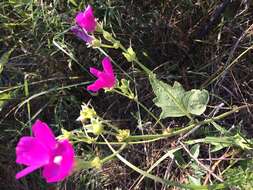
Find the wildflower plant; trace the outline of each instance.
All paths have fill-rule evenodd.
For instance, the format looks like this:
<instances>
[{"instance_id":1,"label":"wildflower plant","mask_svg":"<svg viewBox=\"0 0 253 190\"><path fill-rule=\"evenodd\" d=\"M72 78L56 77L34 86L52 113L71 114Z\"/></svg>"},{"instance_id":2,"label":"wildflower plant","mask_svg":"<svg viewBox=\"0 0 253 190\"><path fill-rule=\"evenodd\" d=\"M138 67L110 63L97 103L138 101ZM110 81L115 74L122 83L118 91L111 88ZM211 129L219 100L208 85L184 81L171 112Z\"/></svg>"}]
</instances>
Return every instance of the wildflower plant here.
<instances>
[{"instance_id":1,"label":"wildflower plant","mask_svg":"<svg viewBox=\"0 0 253 190\"><path fill-rule=\"evenodd\" d=\"M118 40L115 34L106 30L102 23L94 15L93 9L89 4L83 12L76 13L75 24L71 29L72 33L86 43L87 47L91 47L98 51L104 56L102 60L102 70L92 67L88 70L96 79L94 83L87 85L87 91L94 92L98 92L104 90L105 93L115 93L126 97L132 102L146 111L162 128L163 132L159 131L152 134L146 134L143 130L141 135L135 135L134 132L127 128L118 128L116 124L101 117L89 103L81 105L80 116L76 119L79 123L79 127L71 131L62 129L62 134L56 139L46 124L38 121L34 124L33 129L34 137L22 137L17 146L17 163L27 165L28 167L16 175L18 179L39 168L43 168L43 176L47 182L55 182L63 180L70 175L75 165L76 170L93 168L100 169L107 162L117 158L129 167L143 176L149 178L166 186L174 186L184 189L223 189L226 185L220 177L213 173L204 165L198 163L199 150L200 146L195 144L201 143L211 145L213 152L232 146L241 149L252 150L252 145L251 141L238 134L234 135L228 132L220 126L217 126L216 121L220 120L245 108L245 106L235 107L217 116L206 116L205 113L210 99L208 90L202 89L193 89L187 90L178 81L174 81L172 85L166 83L159 79L156 74L140 61L138 54L132 46L126 47ZM167 158L177 159L178 151L185 151L191 158L190 162L195 164L193 168L203 167L206 174L212 173L217 181L215 184L209 186L198 181L198 184L194 183L194 178L190 176L190 182L184 184L159 177L151 174L153 168ZM132 164L121 155L122 151L129 145L141 144L153 142L169 138L174 136L178 136L177 147L167 152L158 160L154 164L149 170L145 171ZM145 75L149 82L154 96L153 102L156 107L160 109L160 114L157 116L139 100L136 91L133 86L131 77L127 76L123 78L116 77L113 57L108 55L107 50L112 48L125 58L127 64L132 64L133 67L139 70ZM74 159L74 150L72 144L76 144L81 142L94 145L102 148L107 146L112 153L109 155L96 155L91 159L85 160L80 157ZM205 125L210 125L216 127L220 132L224 132L224 138L220 139L216 137L209 137L184 141L184 135L188 135L192 133L197 129ZM179 118L184 117L188 120L183 127L168 128L162 123L163 119L173 118ZM42 154L41 159L36 157L37 154ZM186 146L192 146L190 152ZM37 149L42 149L41 153L37 153ZM115 145L121 146L116 150ZM29 143L35 145L30 147Z\"/></svg>"}]
</instances>

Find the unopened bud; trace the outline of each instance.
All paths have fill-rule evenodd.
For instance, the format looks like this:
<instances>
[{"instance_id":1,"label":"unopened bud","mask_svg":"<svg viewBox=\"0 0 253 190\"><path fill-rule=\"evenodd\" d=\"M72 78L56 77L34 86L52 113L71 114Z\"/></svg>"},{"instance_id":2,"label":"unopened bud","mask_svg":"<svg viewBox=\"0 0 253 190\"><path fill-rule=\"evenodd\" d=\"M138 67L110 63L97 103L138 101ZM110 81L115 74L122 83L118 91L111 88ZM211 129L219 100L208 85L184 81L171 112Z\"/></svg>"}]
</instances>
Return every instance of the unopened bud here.
<instances>
[{"instance_id":1,"label":"unopened bud","mask_svg":"<svg viewBox=\"0 0 253 190\"><path fill-rule=\"evenodd\" d=\"M80 115L77 120L77 121L81 121L83 123L88 119L92 119L92 118L96 117L96 112L92 107L91 109L88 105L84 104L81 106L82 108L81 112L80 110Z\"/></svg>"},{"instance_id":2,"label":"unopened bud","mask_svg":"<svg viewBox=\"0 0 253 190\"><path fill-rule=\"evenodd\" d=\"M95 157L91 162L92 167L95 168L100 169L102 165L102 163L99 157Z\"/></svg>"},{"instance_id":3,"label":"unopened bud","mask_svg":"<svg viewBox=\"0 0 253 190\"><path fill-rule=\"evenodd\" d=\"M123 55L124 55L128 62L131 62L135 60L136 58L136 54L133 50L132 47L130 47L128 48L126 54L124 51Z\"/></svg>"},{"instance_id":4,"label":"unopened bud","mask_svg":"<svg viewBox=\"0 0 253 190\"><path fill-rule=\"evenodd\" d=\"M127 139L130 135L130 130L126 129L124 130L118 130L118 133L116 137L119 142L121 142Z\"/></svg>"},{"instance_id":5,"label":"unopened bud","mask_svg":"<svg viewBox=\"0 0 253 190\"><path fill-rule=\"evenodd\" d=\"M113 44L113 46L116 50L117 49L120 47L120 43L117 39Z\"/></svg>"},{"instance_id":6,"label":"unopened bud","mask_svg":"<svg viewBox=\"0 0 253 190\"><path fill-rule=\"evenodd\" d=\"M101 41L97 39L93 39L91 43L91 46L95 48L101 47Z\"/></svg>"},{"instance_id":7,"label":"unopened bud","mask_svg":"<svg viewBox=\"0 0 253 190\"><path fill-rule=\"evenodd\" d=\"M108 32L107 31L103 31L103 37L108 41L112 42L114 39L112 35Z\"/></svg>"},{"instance_id":8,"label":"unopened bud","mask_svg":"<svg viewBox=\"0 0 253 190\"><path fill-rule=\"evenodd\" d=\"M91 130L93 134L98 135L102 134L104 130L104 128L102 122L97 119L92 119L91 122Z\"/></svg>"}]
</instances>

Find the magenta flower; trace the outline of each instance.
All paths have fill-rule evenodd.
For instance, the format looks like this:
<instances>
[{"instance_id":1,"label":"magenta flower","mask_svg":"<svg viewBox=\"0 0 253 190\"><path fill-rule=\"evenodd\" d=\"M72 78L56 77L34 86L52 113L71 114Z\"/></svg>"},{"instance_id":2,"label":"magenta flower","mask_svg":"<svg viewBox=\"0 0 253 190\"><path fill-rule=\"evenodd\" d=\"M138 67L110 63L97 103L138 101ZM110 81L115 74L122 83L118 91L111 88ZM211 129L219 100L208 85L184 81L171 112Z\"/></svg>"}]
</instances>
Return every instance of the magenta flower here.
<instances>
[{"instance_id":1,"label":"magenta flower","mask_svg":"<svg viewBox=\"0 0 253 190\"><path fill-rule=\"evenodd\" d=\"M96 28L97 23L93 13L92 7L89 5L88 5L84 12L79 12L76 17L75 20L77 25L79 26L89 33L90 32L94 32Z\"/></svg>"},{"instance_id":2,"label":"magenta flower","mask_svg":"<svg viewBox=\"0 0 253 190\"><path fill-rule=\"evenodd\" d=\"M100 71L94 68L90 68L90 72L95 76L98 78L95 82L87 87L87 89L91 91L96 92L100 89L103 88L109 88L109 89L114 87L116 82L116 78L113 71L111 62L109 57L105 57L102 61L102 65L104 70L102 71Z\"/></svg>"},{"instance_id":3,"label":"magenta flower","mask_svg":"<svg viewBox=\"0 0 253 190\"><path fill-rule=\"evenodd\" d=\"M16 162L19 164L23 164L29 166L16 174L16 180L27 175L35 170L39 168L43 168L42 176L45 178L48 183L61 181L70 174L73 169L74 165L74 150L72 144L67 140L57 141L51 129L44 123L39 120L38 119L32 127L32 131L34 135L34 137L29 136L25 136L20 139L16 148Z\"/></svg>"},{"instance_id":4,"label":"magenta flower","mask_svg":"<svg viewBox=\"0 0 253 190\"><path fill-rule=\"evenodd\" d=\"M71 29L72 32L78 37L87 43L90 44L94 38L94 37L90 35L84 30L80 27L76 25L77 26L73 26Z\"/></svg>"}]
</instances>

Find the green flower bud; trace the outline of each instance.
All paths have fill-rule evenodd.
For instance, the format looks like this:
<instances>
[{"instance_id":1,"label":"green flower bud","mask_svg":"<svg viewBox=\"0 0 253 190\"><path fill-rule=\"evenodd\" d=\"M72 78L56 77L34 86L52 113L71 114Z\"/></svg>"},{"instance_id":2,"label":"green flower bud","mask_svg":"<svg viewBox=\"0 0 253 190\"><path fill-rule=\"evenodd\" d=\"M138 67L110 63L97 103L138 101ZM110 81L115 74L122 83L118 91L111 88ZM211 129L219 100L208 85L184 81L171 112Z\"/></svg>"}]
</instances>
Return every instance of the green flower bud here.
<instances>
[{"instance_id":1,"label":"green flower bud","mask_svg":"<svg viewBox=\"0 0 253 190\"><path fill-rule=\"evenodd\" d=\"M72 133L62 128L61 129L62 135L60 135L56 138L59 140L65 140L63 139L71 140L71 137L74 135Z\"/></svg>"},{"instance_id":2,"label":"green flower bud","mask_svg":"<svg viewBox=\"0 0 253 190\"><path fill-rule=\"evenodd\" d=\"M162 133L164 135L170 134L172 131L172 129L168 127L167 129L166 127L165 131L164 129Z\"/></svg>"},{"instance_id":3,"label":"green flower bud","mask_svg":"<svg viewBox=\"0 0 253 190\"><path fill-rule=\"evenodd\" d=\"M61 134L61 139L71 139L72 133L62 128L61 127L62 136Z\"/></svg>"},{"instance_id":4,"label":"green flower bud","mask_svg":"<svg viewBox=\"0 0 253 190\"><path fill-rule=\"evenodd\" d=\"M93 160L87 161L82 160L84 159L76 158L75 161L75 171L79 171L83 169L88 169L95 168L100 169L102 166L102 162L99 157L95 157Z\"/></svg>"},{"instance_id":5,"label":"green flower bud","mask_svg":"<svg viewBox=\"0 0 253 190\"><path fill-rule=\"evenodd\" d=\"M96 29L95 28L96 32L102 33L100 32L103 32L103 23L101 22L97 22Z\"/></svg>"},{"instance_id":6,"label":"green flower bud","mask_svg":"<svg viewBox=\"0 0 253 190\"><path fill-rule=\"evenodd\" d=\"M120 43L117 39L113 44L113 46L116 50L117 49L120 47Z\"/></svg>"},{"instance_id":7,"label":"green flower bud","mask_svg":"<svg viewBox=\"0 0 253 190\"><path fill-rule=\"evenodd\" d=\"M131 62L135 60L136 58L136 54L133 50L132 47L130 47L128 48L126 54L124 51L123 54L125 58L126 58L128 62Z\"/></svg>"},{"instance_id":8,"label":"green flower bud","mask_svg":"<svg viewBox=\"0 0 253 190\"><path fill-rule=\"evenodd\" d=\"M125 95L130 99L134 99L135 97L134 93L131 91L130 87L130 83L129 81L125 79L121 79L120 83L121 82L120 86L118 83L118 87L124 95Z\"/></svg>"},{"instance_id":9,"label":"green flower bud","mask_svg":"<svg viewBox=\"0 0 253 190\"><path fill-rule=\"evenodd\" d=\"M95 48L101 47L101 41L95 38L95 39L92 40L91 45L94 49Z\"/></svg>"},{"instance_id":10,"label":"green flower bud","mask_svg":"<svg viewBox=\"0 0 253 190\"><path fill-rule=\"evenodd\" d=\"M108 32L104 30L103 33L103 37L108 41L112 42L114 39L112 35Z\"/></svg>"},{"instance_id":11,"label":"green flower bud","mask_svg":"<svg viewBox=\"0 0 253 190\"><path fill-rule=\"evenodd\" d=\"M116 137L119 142L121 142L127 139L130 135L130 130L126 129L124 130L118 130L118 133Z\"/></svg>"},{"instance_id":12,"label":"green flower bud","mask_svg":"<svg viewBox=\"0 0 253 190\"><path fill-rule=\"evenodd\" d=\"M99 157L95 157L91 162L91 166L94 168L100 169L102 167L102 163Z\"/></svg>"},{"instance_id":13,"label":"green flower bud","mask_svg":"<svg viewBox=\"0 0 253 190\"><path fill-rule=\"evenodd\" d=\"M101 121L98 120L100 119L92 119L91 122L91 132L96 135L99 135L103 133L104 129L103 125Z\"/></svg>"},{"instance_id":14,"label":"green flower bud","mask_svg":"<svg viewBox=\"0 0 253 190\"><path fill-rule=\"evenodd\" d=\"M91 109L88 105L84 104L81 106L82 108L81 112L80 110L80 115L77 120L77 121L81 121L83 124L87 119L91 119L97 116L96 112L92 107Z\"/></svg>"}]
</instances>

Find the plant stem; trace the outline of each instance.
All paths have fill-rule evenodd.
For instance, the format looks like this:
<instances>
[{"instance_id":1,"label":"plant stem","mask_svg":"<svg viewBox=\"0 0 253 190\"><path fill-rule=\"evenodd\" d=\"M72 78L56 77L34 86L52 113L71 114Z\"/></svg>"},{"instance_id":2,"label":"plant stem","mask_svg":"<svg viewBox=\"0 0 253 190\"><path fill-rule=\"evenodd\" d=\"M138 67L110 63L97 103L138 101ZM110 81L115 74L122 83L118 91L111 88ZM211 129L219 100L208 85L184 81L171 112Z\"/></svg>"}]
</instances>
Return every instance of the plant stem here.
<instances>
[{"instance_id":1,"label":"plant stem","mask_svg":"<svg viewBox=\"0 0 253 190\"><path fill-rule=\"evenodd\" d=\"M157 118L153 113L149 111L149 109L136 98L132 99L130 99L134 101L139 105L151 116L156 120L156 122L160 124L162 128L166 128L165 127L160 120L160 119ZM112 89L112 91L117 93L125 97L129 98L128 96L121 92L115 89Z\"/></svg>"},{"instance_id":2,"label":"plant stem","mask_svg":"<svg viewBox=\"0 0 253 190\"><path fill-rule=\"evenodd\" d=\"M129 136L127 139L127 141L144 140L148 140L155 139L159 140L165 138L177 135L188 131L199 125L203 125L211 123L211 122L219 120L224 118L232 114L241 110L249 107L253 107L253 103L252 105L246 105L238 107L235 108L229 111L212 118L206 119L202 121L192 124L182 129L176 130L175 132L175 130L171 132L166 134L162 134L146 135L141 135Z\"/></svg>"},{"instance_id":3,"label":"plant stem","mask_svg":"<svg viewBox=\"0 0 253 190\"><path fill-rule=\"evenodd\" d=\"M111 160L112 159L118 154L122 151L123 151L123 150L127 145L127 143L126 143L122 144L122 145L117 151L110 155L101 160L102 165L103 164Z\"/></svg>"},{"instance_id":4,"label":"plant stem","mask_svg":"<svg viewBox=\"0 0 253 190\"><path fill-rule=\"evenodd\" d=\"M120 160L129 167L135 171L146 177L151 179L155 181L166 185L167 186L174 186L182 188L189 189L208 190L208 187L206 186L199 185L185 184L181 184L177 182L166 180L154 175L150 174L149 173L145 171L140 169L131 163L129 162L118 153L117 152L109 143L106 139L106 138L103 137L108 146L111 150L117 157Z\"/></svg>"}]
</instances>

